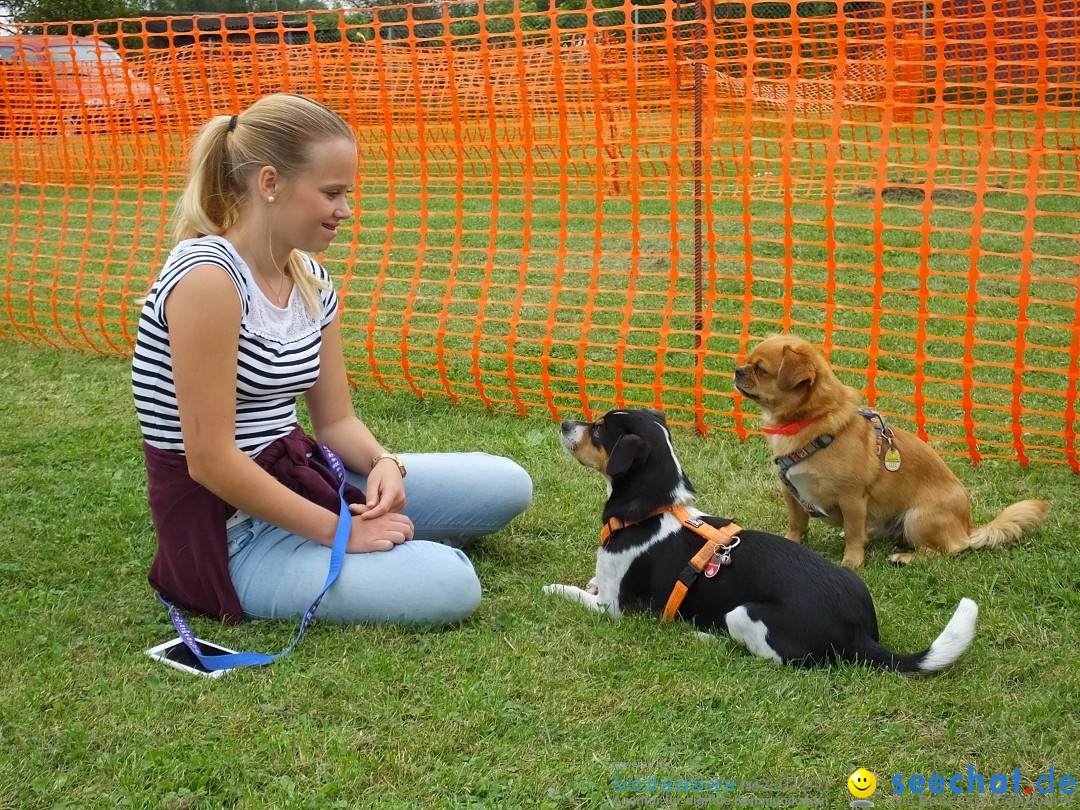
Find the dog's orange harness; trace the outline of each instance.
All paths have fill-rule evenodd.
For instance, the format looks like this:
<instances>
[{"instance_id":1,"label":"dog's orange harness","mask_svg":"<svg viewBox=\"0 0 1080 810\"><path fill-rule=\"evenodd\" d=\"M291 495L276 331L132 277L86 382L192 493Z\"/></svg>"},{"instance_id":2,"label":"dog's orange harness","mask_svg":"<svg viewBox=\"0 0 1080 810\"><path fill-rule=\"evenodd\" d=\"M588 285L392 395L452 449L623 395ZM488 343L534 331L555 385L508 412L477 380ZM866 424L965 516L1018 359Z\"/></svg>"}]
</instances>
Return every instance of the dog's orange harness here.
<instances>
[{"instance_id":1,"label":"dog's orange harness","mask_svg":"<svg viewBox=\"0 0 1080 810\"><path fill-rule=\"evenodd\" d=\"M682 504L657 510L641 520L667 513L676 517L682 525L705 539L705 543L679 576L664 608L663 619L670 621L675 617L690 588L699 574L705 571L707 577L713 577L721 565L730 564L729 553L738 543L741 527L733 522L722 528L716 528L690 514ZM614 533L636 523L612 518L603 525L601 536L601 545L605 545Z\"/></svg>"}]
</instances>

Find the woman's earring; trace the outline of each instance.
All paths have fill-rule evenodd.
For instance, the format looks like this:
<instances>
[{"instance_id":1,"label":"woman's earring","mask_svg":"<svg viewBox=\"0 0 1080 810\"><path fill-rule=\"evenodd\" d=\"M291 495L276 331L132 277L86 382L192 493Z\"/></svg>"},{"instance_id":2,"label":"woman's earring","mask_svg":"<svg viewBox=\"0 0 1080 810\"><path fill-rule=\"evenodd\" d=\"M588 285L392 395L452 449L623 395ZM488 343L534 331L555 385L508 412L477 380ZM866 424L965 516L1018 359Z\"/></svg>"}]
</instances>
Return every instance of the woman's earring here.
<instances>
[{"instance_id":1,"label":"woman's earring","mask_svg":"<svg viewBox=\"0 0 1080 810\"><path fill-rule=\"evenodd\" d=\"M276 198L274 198L276 197L272 195L267 198L268 203L274 203Z\"/></svg>"}]
</instances>

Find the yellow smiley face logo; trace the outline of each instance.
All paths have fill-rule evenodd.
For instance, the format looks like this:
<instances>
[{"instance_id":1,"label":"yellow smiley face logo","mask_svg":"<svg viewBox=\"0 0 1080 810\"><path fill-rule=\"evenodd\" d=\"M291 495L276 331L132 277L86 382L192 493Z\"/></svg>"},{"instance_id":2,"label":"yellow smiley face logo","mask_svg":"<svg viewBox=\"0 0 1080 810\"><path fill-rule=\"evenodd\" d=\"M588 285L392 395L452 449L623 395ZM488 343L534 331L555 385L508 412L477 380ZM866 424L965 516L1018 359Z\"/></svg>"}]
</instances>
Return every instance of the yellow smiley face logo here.
<instances>
[{"instance_id":1,"label":"yellow smiley face logo","mask_svg":"<svg viewBox=\"0 0 1080 810\"><path fill-rule=\"evenodd\" d=\"M876 779L873 773L864 768L860 768L851 774L848 780L848 787L851 794L855 797L861 799L866 798L873 794L876 788Z\"/></svg>"}]
</instances>

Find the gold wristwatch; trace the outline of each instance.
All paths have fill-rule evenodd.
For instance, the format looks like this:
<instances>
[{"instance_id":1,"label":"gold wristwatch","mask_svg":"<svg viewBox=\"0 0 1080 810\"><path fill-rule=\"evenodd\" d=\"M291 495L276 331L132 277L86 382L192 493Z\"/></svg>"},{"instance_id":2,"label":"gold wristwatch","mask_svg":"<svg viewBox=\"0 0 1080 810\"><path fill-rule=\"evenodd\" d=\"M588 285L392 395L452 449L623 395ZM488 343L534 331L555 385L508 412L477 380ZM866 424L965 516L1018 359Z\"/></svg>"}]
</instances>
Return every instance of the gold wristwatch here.
<instances>
[{"instance_id":1,"label":"gold wristwatch","mask_svg":"<svg viewBox=\"0 0 1080 810\"><path fill-rule=\"evenodd\" d=\"M371 464L372 469L381 461L385 459L391 460L395 463L402 478L406 476L407 472L405 466L401 460L397 455L390 453L383 453L374 457Z\"/></svg>"}]
</instances>

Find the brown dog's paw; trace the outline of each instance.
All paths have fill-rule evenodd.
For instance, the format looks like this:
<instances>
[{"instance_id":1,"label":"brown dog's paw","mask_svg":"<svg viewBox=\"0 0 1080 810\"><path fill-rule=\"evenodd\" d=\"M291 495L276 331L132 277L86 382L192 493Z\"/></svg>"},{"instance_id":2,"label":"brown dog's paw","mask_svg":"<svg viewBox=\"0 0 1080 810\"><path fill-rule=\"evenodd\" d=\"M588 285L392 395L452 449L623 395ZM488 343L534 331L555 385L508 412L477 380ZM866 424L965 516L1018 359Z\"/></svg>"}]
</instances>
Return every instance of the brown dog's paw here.
<instances>
[{"instance_id":1,"label":"brown dog's paw","mask_svg":"<svg viewBox=\"0 0 1080 810\"><path fill-rule=\"evenodd\" d=\"M888 557L889 562L895 567L901 567L905 566L911 562L914 556L914 552L903 552L893 554Z\"/></svg>"},{"instance_id":2,"label":"brown dog's paw","mask_svg":"<svg viewBox=\"0 0 1080 810\"><path fill-rule=\"evenodd\" d=\"M865 555L863 553L853 554L845 553L841 561L842 566L854 569L859 567L863 564Z\"/></svg>"}]
</instances>

